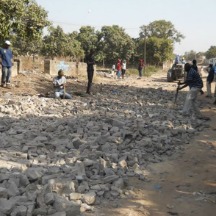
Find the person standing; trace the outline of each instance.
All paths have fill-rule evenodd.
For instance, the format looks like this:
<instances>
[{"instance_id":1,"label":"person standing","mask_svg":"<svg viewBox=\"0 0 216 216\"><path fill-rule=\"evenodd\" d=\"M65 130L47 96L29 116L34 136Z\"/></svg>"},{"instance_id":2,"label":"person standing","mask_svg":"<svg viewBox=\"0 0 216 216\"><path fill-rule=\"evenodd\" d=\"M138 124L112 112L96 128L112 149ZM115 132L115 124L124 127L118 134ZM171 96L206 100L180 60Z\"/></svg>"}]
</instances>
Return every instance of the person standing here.
<instances>
[{"instance_id":1,"label":"person standing","mask_svg":"<svg viewBox=\"0 0 216 216\"><path fill-rule=\"evenodd\" d=\"M194 59L192 62L192 68L198 72L197 61Z\"/></svg>"},{"instance_id":2,"label":"person standing","mask_svg":"<svg viewBox=\"0 0 216 216\"><path fill-rule=\"evenodd\" d=\"M70 99L72 99L72 96L66 92L65 88L66 86L66 79L64 75L64 73L62 69L61 68L58 72L58 76L57 76L53 79L53 83L55 91L55 98Z\"/></svg>"},{"instance_id":3,"label":"person standing","mask_svg":"<svg viewBox=\"0 0 216 216\"><path fill-rule=\"evenodd\" d=\"M126 61L125 59L122 63L122 78L123 80L126 72Z\"/></svg>"},{"instance_id":4,"label":"person standing","mask_svg":"<svg viewBox=\"0 0 216 216\"><path fill-rule=\"evenodd\" d=\"M10 87L11 76L12 72L12 68L13 62L12 64L13 55L11 50L10 47L11 44L10 41L6 40L3 48L0 49L0 57L1 59L2 71L1 86L4 87Z\"/></svg>"},{"instance_id":5,"label":"person standing","mask_svg":"<svg viewBox=\"0 0 216 216\"><path fill-rule=\"evenodd\" d=\"M210 64L207 70L208 70L207 82L206 83L207 89L207 93L206 97L212 98L210 97L212 97L211 88L211 83L213 82L214 78L214 68L212 64Z\"/></svg>"},{"instance_id":6,"label":"person standing","mask_svg":"<svg viewBox=\"0 0 216 216\"><path fill-rule=\"evenodd\" d=\"M94 73L94 66L95 62L94 57L94 53L92 49L88 55L87 55L85 60L87 64L87 73L88 81L86 93L89 94L91 94L91 89Z\"/></svg>"},{"instance_id":7,"label":"person standing","mask_svg":"<svg viewBox=\"0 0 216 216\"><path fill-rule=\"evenodd\" d=\"M120 79L122 71L122 68L121 61L122 60L118 59L117 66L117 70L116 75L118 79Z\"/></svg>"},{"instance_id":8,"label":"person standing","mask_svg":"<svg viewBox=\"0 0 216 216\"><path fill-rule=\"evenodd\" d=\"M141 79L142 75L143 68L144 66L144 62L142 58L141 60L140 58L138 67L139 77L137 78Z\"/></svg>"},{"instance_id":9,"label":"person standing","mask_svg":"<svg viewBox=\"0 0 216 216\"><path fill-rule=\"evenodd\" d=\"M180 90L188 86L189 86L190 89L186 97L186 98L182 112L183 115L187 116L191 116L192 113L190 112L194 112L194 113L198 119L209 120L209 118L202 115L196 103L197 103L197 98L198 94L201 90L203 86L203 82L198 72L188 63L186 63L184 68L187 73L187 80L186 78L185 82L179 83L178 90ZM181 87L179 86L184 85Z\"/></svg>"},{"instance_id":10,"label":"person standing","mask_svg":"<svg viewBox=\"0 0 216 216\"><path fill-rule=\"evenodd\" d=\"M214 77L215 87L214 96L215 100L213 104L216 105L216 62L213 68L214 72Z\"/></svg>"}]
</instances>

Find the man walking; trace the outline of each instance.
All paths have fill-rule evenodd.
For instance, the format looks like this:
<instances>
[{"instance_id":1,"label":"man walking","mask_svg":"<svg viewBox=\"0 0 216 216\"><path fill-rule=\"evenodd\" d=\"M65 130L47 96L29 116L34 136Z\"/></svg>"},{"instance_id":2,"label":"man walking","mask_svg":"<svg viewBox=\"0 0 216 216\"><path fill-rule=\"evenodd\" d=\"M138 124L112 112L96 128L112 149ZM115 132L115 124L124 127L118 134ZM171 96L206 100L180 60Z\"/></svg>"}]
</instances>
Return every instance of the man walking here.
<instances>
[{"instance_id":1,"label":"man walking","mask_svg":"<svg viewBox=\"0 0 216 216\"><path fill-rule=\"evenodd\" d=\"M6 40L3 48L0 49L0 57L1 59L2 71L1 86L4 87L10 87L10 82L12 70L12 63L13 55L11 50L10 47L11 44L10 41Z\"/></svg>"},{"instance_id":2,"label":"man walking","mask_svg":"<svg viewBox=\"0 0 216 216\"><path fill-rule=\"evenodd\" d=\"M198 94L201 90L203 86L203 82L198 72L188 63L186 63L185 66L185 70L187 73L187 78L185 82L179 84L178 90L180 90L188 86L189 86L190 89L186 97L185 103L182 112L182 114L186 116L190 116L192 114L191 111L195 114L197 118L205 120L209 120L209 118L207 117L202 116L202 115L196 103L197 103L197 98ZM183 85L181 88L180 85Z\"/></svg>"},{"instance_id":3,"label":"man walking","mask_svg":"<svg viewBox=\"0 0 216 216\"><path fill-rule=\"evenodd\" d=\"M87 55L85 60L87 64L87 71L88 81L86 93L89 94L91 94L91 89L94 73L94 66L95 62L93 54L94 54L93 50L91 50L89 54L90 55Z\"/></svg>"}]
</instances>

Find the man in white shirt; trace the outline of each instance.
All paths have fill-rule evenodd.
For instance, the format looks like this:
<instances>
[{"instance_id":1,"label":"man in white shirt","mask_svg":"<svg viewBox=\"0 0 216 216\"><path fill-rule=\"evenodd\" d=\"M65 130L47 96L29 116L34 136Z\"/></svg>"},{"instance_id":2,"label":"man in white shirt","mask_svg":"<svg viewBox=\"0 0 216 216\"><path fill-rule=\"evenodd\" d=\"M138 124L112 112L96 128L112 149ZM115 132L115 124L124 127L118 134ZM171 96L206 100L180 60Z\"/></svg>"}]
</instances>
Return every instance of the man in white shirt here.
<instances>
[{"instance_id":1,"label":"man in white shirt","mask_svg":"<svg viewBox=\"0 0 216 216\"><path fill-rule=\"evenodd\" d=\"M72 96L65 91L66 81L66 77L65 79L64 73L62 69L61 68L58 72L58 76L54 78L53 83L55 91L55 98L70 99L72 99Z\"/></svg>"},{"instance_id":2,"label":"man in white shirt","mask_svg":"<svg viewBox=\"0 0 216 216\"><path fill-rule=\"evenodd\" d=\"M126 72L126 62L125 59L122 63L122 78L123 80Z\"/></svg>"}]
</instances>

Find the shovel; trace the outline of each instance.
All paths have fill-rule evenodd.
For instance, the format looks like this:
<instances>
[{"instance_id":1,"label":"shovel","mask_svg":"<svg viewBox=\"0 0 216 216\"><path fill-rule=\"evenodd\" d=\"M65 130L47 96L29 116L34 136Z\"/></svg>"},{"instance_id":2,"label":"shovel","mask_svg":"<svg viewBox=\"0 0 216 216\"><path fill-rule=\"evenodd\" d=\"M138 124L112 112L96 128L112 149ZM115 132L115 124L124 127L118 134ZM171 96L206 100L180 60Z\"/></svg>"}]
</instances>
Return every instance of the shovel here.
<instances>
[{"instance_id":1,"label":"shovel","mask_svg":"<svg viewBox=\"0 0 216 216\"><path fill-rule=\"evenodd\" d=\"M180 81L178 81L178 85L176 90L174 104L176 105L177 100L178 96L179 89L178 88L180 84Z\"/></svg>"}]
</instances>

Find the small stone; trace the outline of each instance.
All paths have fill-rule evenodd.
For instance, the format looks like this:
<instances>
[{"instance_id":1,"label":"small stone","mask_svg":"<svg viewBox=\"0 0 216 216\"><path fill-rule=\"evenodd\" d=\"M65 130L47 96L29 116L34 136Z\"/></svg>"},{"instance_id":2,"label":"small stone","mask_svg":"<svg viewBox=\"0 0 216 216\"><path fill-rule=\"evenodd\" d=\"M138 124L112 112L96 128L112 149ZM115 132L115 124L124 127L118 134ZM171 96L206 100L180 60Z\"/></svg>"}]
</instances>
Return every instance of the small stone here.
<instances>
[{"instance_id":1,"label":"small stone","mask_svg":"<svg viewBox=\"0 0 216 216\"><path fill-rule=\"evenodd\" d=\"M11 216L26 216L27 212L27 207L25 206L18 206L12 211Z\"/></svg>"},{"instance_id":2,"label":"small stone","mask_svg":"<svg viewBox=\"0 0 216 216\"><path fill-rule=\"evenodd\" d=\"M4 188L0 187L0 198L6 198L7 200L8 197L8 193L6 188Z\"/></svg>"},{"instance_id":3,"label":"small stone","mask_svg":"<svg viewBox=\"0 0 216 216\"><path fill-rule=\"evenodd\" d=\"M46 205L52 205L54 203L55 199L53 193L49 193L45 194L45 197L44 197Z\"/></svg>"},{"instance_id":4,"label":"small stone","mask_svg":"<svg viewBox=\"0 0 216 216\"><path fill-rule=\"evenodd\" d=\"M87 203L82 203L80 209L81 214L82 213L88 211L92 211L93 209L93 207L86 204Z\"/></svg>"},{"instance_id":5,"label":"small stone","mask_svg":"<svg viewBox=\"0 0 216 216\"><path fill-rule=\"evenodd\" d=\"M111 183L118 179L119 177L116 175L110 175L112 176L108 176L103 179L104 183Z\"/></svg>"},{"instance_id":6,"label":"small stone","mask_svg":"<svg viewBox=\"0 0 216 216\"><path fill-rule=\"evenodd\" d=\"M82 194L78 193L71 193L70 196L70 200L80 200L82 196Z\"/></svg>"},{"instance_id":7,"label":"small stone","mask_svg":"<svg viewBox=\"0 0 216 216\"><path fill-rule=\"evenodd\" d=\"M0 211L5 214L7 215L11 215L10 214L12 211L15 205L15 203L13 201L2 198L0 198Z\"/></svg>"},{"instance_id":8,"label":"small stone","mask_svg":"<svg viewBox=\"0 0 216 216\"><path fill-rule=\"evenodd\" d=\"M43 176L43 173L41 169L39 168L29 168L26 172L26 174L29 179L30 180L34 180L32 181L37 180Z\"/></svg>"},{"instance_id":9,"label":"small stone","mask_svg":"<svg viewBox=\"0 0 216 216\"><path fill-rule=\"evenodd\" d=\"M96 199L96 195L95 192L91 192L87 193L83 195L83 199L86 204L90 205L94 204Z\"/></svg>"}]
</instances>

